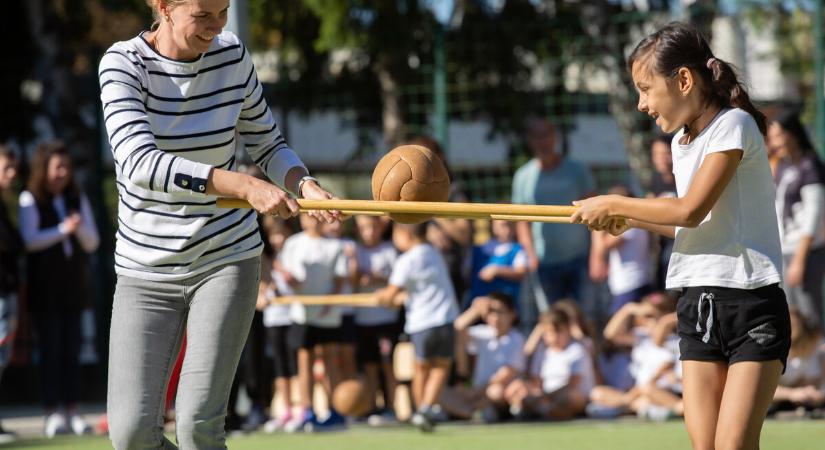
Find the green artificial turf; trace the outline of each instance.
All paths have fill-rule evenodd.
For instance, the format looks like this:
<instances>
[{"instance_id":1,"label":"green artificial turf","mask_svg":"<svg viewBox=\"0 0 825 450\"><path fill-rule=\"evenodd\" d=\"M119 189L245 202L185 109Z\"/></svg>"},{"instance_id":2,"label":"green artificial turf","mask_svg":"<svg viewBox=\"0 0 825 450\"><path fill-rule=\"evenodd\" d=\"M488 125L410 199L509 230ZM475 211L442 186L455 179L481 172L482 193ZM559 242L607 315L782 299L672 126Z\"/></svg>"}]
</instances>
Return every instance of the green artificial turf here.
<instances>
[{"instance_id":1,"label":"green artificial turf","mask_svg":"<svg viewBox=\"0 0 825 450\"><path fill-rule=\"evenodd\" d=\"M233 435L228 441L229 448L235 450L267 450L278 449L301 450L368 450L372 449L413 450L465 449L478 450L506 449L511 450L591 450L623 449L648 450L690 449L689 441L682 422L676 421L661 424L630 421L612 422L581 421L572 423L540 424L469 425L442 425L432 434L423 434L412 428L400 427L372 429L361 426L344 431L310 435L263 434ZM768 421L762 433L762 448L776 450L820 450L825 448L825 421ZM51 440L21 440L10 444L0 445L0 449L73 449L94 450L112 448L106 437L88 437L84 438L62 437Z\"/></svg>"}]
</instances>

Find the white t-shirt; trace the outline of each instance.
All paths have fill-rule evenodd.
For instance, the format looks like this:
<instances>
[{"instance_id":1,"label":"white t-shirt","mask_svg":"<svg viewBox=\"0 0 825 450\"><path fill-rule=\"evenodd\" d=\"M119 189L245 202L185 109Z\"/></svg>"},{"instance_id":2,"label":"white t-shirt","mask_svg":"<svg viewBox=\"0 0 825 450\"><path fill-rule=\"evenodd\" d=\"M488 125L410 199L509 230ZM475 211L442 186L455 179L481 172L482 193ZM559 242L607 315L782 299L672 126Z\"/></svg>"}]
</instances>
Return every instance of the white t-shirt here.
<instances>
[{"instance_id":1,"label":"white t-shirt","mask_svg":"<svg viewBox=\"0 0 825 450\"><path fill-rule=\"evenodd\" d=\"M651 266L650 247L650 236L648 232L634 227L622 234L622 244L616 248L609 250L609 257L608 286L612 295L620 295L642 287L650 283L650 270Z\"/></svg>"},{"instance_id":2,"label":"white t-shirt","mask_svg":"<svg viewBox=\"0 0 825 450\"><path fill-rule=\"evenodd\" d=\"M458 315L458 308L454 288L450 279L448 270L441 254L429 244L419 244L399 256L393 269L388 284L401 287L407 291L405 332L409 334L451 323Z\"/></svg>"},{"instance_id":3,"label":"white t-shirt","mask_svg":"<svg viewBox=\"0 0 825 450\"><path fill-rule=\"evenodd\" d=\"M340 240L321 237L311 237L304 232L300 232L287 239L279 256L282 266L294 277L303 283L293 289L296 295L325 295L333 293L335 277L347 277L346 259L343 252L343 244ZM291 306L290 315L295 323L327 328L335 328L341 325L341 312L339 307L333 306L306 306L296 303Z\"/></svg>"},{"instance_id":4,"label":"white t-shirt","mask_svg":"<svg viewBox=\"0 0 825 450\"><path fill-rule=\"evenodd\" d=\"M476 356L475 365L473 375L473 387L485 387L491 378L500 368L508 366L519 372L525 371L526 360L522 350L524 345L524 337L519 331L512 329L508 334L501 336L496 336L495 329L486 324L478 324L467 329L470 340L467 346L467 352Z\"/></svg>"},{"instance_id":5,"label":"white t-shirt","mask_svg":"<svg viewBox=\"0 0 825 450\"><path fill-rule=\"evenodd\" d=\"M647 332L637 327L633 332L636 338L636 342L631 352L631 363L629 369L635 381L635 386L642 386L657 380L653 380L659 370L666 364L678 364L679 358L678 337L674 335L668 338L665 342L663 346L658 346ZM661 387L672 387L670 386L663 386L656 382Z\"/></svg>"},{"instance_id":6,"label":"white t-shirt","mask_svg":"<svg viewBox=\"0 0 825 450\"><path fill-rule=\"evenodd\" d=\"M696 228L676 227L676 237L669 265L666 286L669 290L692 286L715 286L745 289L752 289L781 282L782 262L777 219L774 208L774 187L767 159L764 141L755 121L750 114L740 109L727 109L721 111L693 142L686 145L679 144L683 129L675 135L672 142L673 164L678 196L684 197L705 156L711 153L739 149L744 151L735 174L709 213Z\"/></svg>"},{"instance_id":7,"label":"white t-shirt","mask_svg":"<svg viewBox=\"0 0 825 450\"><path fill-rule=\"evenodd\" d=\"M290 313L291 306L284 304L271 304L263 309L263 322L266 327L286 326L292 324L292 319ZM273 269L270 273L274 284L277 289L277 293L269 288L265 294L267 299L271 299L275 298L279 295L293 295L293 290L285 280L281 273Z\"/></svg>"},{"instance_id":8,"label":"white t-shirt","mask_svg":"<svg viewBox=\"0 0 825 450\"><path fill-rule=\"evenodd\" d=\"M356 248L356 257L360 273L378 274L381 278L389 279L393 266L399 253L390 242L382 242L373 247L366 247L359 244ZM398 319L398 310L394 308L376 307L363 307L355 309L355 323L364 326L374 326L395 323ZM365 293L374 292L380 288L384 287L387 283L374 283L368 286L359 286L359 292Z\"/></svg>"},{"instance_id":9,"label":"white t-shirt","mask_svg":"<svg viewBox=\"0 0 825 450\"><path fill-rule=\"evenodd\" d=\"M573 376L578 375L582 378L579 384L579 392L587 396L595 385L595 378L591 358L584 345L577 341L571 341L565 349L559 350L545 346L540 358L540 375L543 391L549 394L567 386Z\"/></svg>"}]
</instances>

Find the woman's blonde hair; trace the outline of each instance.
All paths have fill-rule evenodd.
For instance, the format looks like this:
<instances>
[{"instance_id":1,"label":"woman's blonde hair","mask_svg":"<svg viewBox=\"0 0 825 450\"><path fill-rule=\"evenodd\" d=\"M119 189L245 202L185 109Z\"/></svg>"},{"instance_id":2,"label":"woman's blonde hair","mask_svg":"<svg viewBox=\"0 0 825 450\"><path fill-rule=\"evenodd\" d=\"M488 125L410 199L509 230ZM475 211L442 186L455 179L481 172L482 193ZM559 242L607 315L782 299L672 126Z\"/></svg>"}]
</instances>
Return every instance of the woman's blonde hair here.
<instances>
[{"instance_id":1,"label":"woman's blonde hair","mask_svg":"<svg viewBox=\"0 0 825 450\"><path fill-rule=\"evenodd\" d=\"M151 8L153 17L153 22L150 30L155 30L159 25L163 17L161 13L161 6L164 5L169 9L173 9L175 7L185 3L190 0L145 0L148 6Z\"/></svg>"}]
</instances>

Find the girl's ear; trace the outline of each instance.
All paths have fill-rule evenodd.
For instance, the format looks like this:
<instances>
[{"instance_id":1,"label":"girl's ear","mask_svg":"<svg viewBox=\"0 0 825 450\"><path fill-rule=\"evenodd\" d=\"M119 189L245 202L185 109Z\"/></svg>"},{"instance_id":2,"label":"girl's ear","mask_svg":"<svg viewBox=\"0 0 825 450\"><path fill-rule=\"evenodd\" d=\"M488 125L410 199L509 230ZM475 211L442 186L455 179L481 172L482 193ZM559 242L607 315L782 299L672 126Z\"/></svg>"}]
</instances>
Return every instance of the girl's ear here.
<instances>
[{"instance_id":1,"label":"girl's ear","mask_svg":"<svg viewBox=\"0 0 825 450\"><path fill-rule=\"evenodd\" d=\"M694 87L695 85L695 80L693 72L689 68L685 67L682 67L678 69L675 79L676 84L679 91L683 96L687 96Z\"/></svg>"}]
</instances>

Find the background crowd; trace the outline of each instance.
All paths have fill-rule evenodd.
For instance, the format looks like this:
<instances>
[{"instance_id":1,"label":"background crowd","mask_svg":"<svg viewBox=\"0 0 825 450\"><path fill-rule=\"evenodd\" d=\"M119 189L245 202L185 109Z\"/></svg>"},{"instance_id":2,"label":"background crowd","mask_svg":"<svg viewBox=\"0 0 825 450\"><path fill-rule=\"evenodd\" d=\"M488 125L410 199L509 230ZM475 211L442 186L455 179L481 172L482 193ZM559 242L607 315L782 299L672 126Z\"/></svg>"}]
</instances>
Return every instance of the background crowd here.
<instances>
[{"instance_id":1,"label":"background crowd","mask_svg":"<svg viewBox=\"0 0 825 450\"><path fill-rule=\"evenodd\" d=\"M446 420L558 420L579 417L611 418L630 413L656 421L682 415L675 293L666 291L663 282L672 241L635 229L617 237L576 225L435 219L421 225L402 225L377 217L357 217L343 224L324 224L303 214L298 221L283 221L267 215L259 221L266 246L256 315L236 378L236 394L242 385L252 404L243 414L236 413L234 394L226 426L268 432L315 431L345 426L354 419L376 425L405 419L426 431ZM18 157L6 148L0 149L0 187L6 200L0 204L0 368L8 364L19 316L29 319L40 372L45 435L89 433L92 428L77 414L80 397L80 364L91 350L84 345L95 332L87 285L90 253L101 243L89 202L74 180L70 151L63 142L49 141L37 146L27 180L16 180ZM825 402L825 342L822 336L822 286L825 269L825 232L822 228L825 198L825 171L796 112L788 111L774 116L766 139L776 187L776 205L785 259L784 285L793 317L791 356L775 396L773 411L789 410L806 415L820 415ZM533 156L513 177L512 203L565 204L597 193L589 168L558 152L556 126L536 117L526 124L525 141ZM675 196L669 136L653 138L649 152L657 173L651 192L634 192L627 186L615 185L608 192L623 195ZM371 293L383 300L383 307L304 306L277 302L284 295ZM338 386L343 397L360 397L365 404L346 412L334 409ZM443 155L435 140L420 135L409 140ZM175 374L167 396L167 419L174 420ZM451 201L468 201L461 183L453 183ZM24 285L25 309L17 301Z\"/></svg>"}]
</instances>

